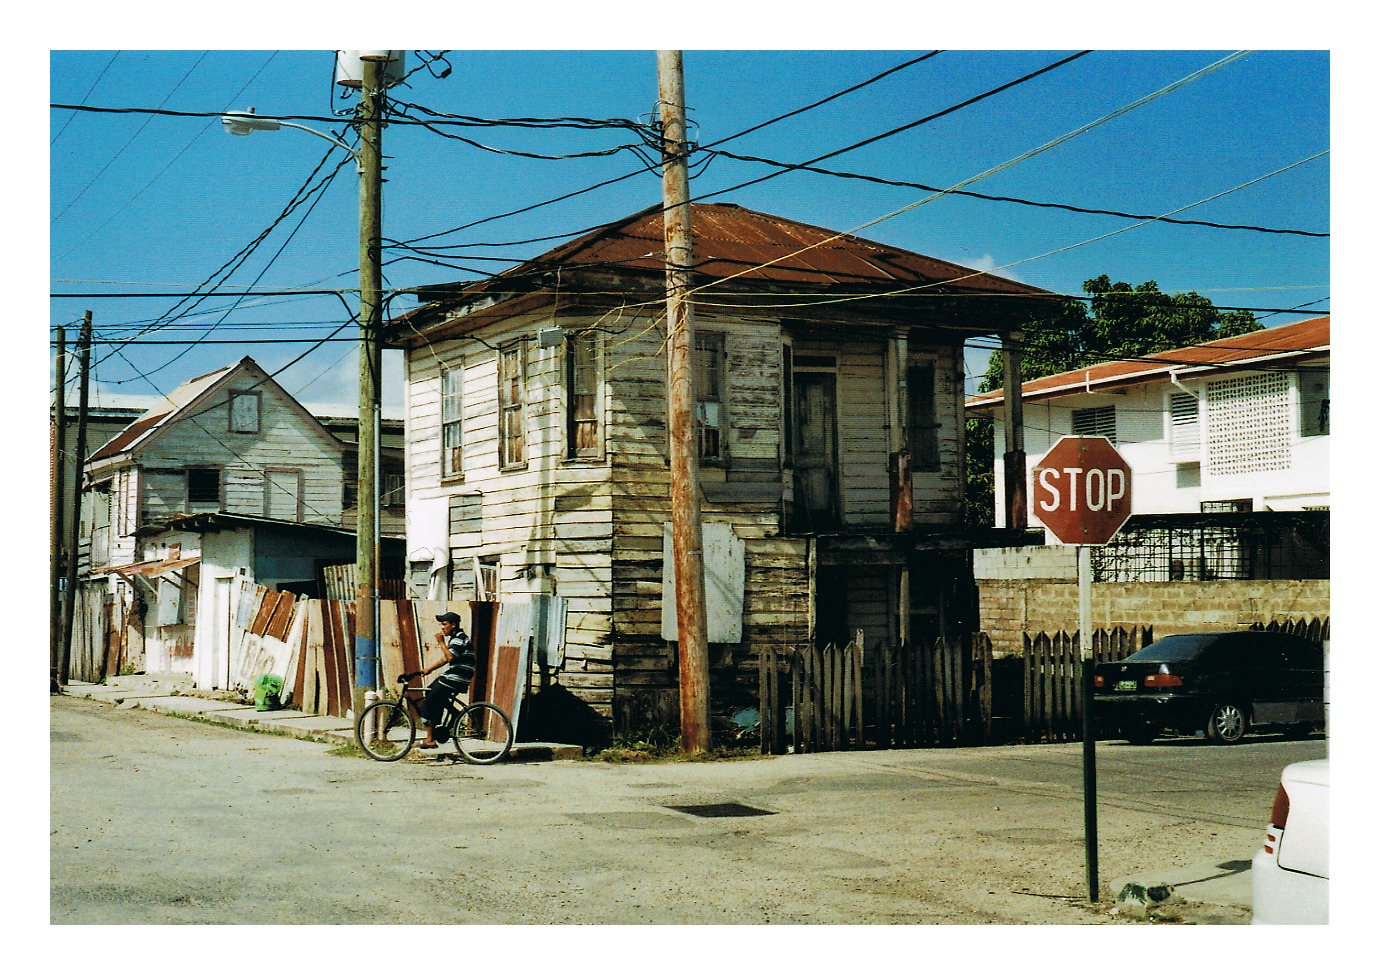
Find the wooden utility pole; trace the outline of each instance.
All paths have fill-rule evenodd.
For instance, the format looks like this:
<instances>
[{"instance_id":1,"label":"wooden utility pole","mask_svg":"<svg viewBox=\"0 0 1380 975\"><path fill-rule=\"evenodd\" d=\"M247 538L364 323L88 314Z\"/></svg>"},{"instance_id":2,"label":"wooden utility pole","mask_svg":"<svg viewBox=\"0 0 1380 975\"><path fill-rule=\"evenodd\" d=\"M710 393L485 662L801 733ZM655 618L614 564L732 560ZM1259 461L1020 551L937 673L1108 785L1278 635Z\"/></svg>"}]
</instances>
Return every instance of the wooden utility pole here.
<instances>
[{"instance_id":1,"label":"wooden utility pole","mask_svg":"<svg viewBox=\"0 0 1380 975\"><path fill-rule=\"evenodd\" d=\"M671 490L671 516L677 621L682 748L685 752L702 753L710 748L708 655L702 531L698 475L698 453L694 427L694 320L690 294L693 256L682 55L679 51L658 51L658 77L663 146L664 237L666 254L668 361L668 444Z\"/></svg>"},{"instance_id":2,"label":"wooden utility pole","mask_svg":"<svg viewBox=\"0 0 1380 975\"><path fill-rule=\"evenodd\" d=\"M71 521L69 528L66 585L66 598L63 605L63 630L58 669L58 680L61 685L66 685L69 679L75 614L78 601L77 585L80 537L80 529L88 413L90 352L92 337L92 312L86 310L79 340L80 377L77 433L73 457L76 472Z\"/></svg>"},{"instance_id":3,"label":"wooden utility pole","mask_svg":"<svg viewBox=\"0 0 1380 975\"><path fill-rule=\"evenodd\" d=\"M59 326L57 333L55 368L55 388L54 411L51 438L51 512L50 611L50 666L52 674L55 680L61 668L62 601L61 581L65 578L62 557L65 538L66 442L65 395L66 373L66 326Z\"/></svg>"},{"instance_id":4,"label":"wooden utility pole","mask_svg":"<svg viewBox=\"0 0 1380 975\"><path fill-rule=\"evenodd\" d=\"M377 573L379 558L377 453L380 400L381 267L380 263L382 158L382 118L385 101L384 60L366 58L362 60L362 79L358 119L360 183L360 343L357 448L356 585L354 714L362 712L365 692L377 687L378 667L377 609Z\"/></svg>"}]
</instances>

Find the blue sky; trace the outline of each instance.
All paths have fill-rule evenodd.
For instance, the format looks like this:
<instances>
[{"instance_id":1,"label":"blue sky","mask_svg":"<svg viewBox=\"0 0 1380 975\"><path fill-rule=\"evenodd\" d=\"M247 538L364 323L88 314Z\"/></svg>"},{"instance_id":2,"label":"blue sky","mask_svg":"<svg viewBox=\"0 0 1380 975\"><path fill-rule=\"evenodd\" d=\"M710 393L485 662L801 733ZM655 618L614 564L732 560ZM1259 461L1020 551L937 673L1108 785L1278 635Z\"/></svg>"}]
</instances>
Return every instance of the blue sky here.
<instances>
[{"instance_id":1,"label":"blue sky","mask_svg":"<svg viewBox=\"0 0 1380 975\"><path fill-rule=\"evenodd\" d=\"M142 341L233 340L237 343L97 345L94 402L108 405L159 392L248 354L274 372L312 347L262 339L321 338L343 323L346 307L333 296L208 297L189 310L172 297L116 298L113 293L192 291L271 226L330 149L329 143L296 130L229 137L215 118L50 110L50 291L95 296L51 298L50 324L74 323L91 308L99 339L129 338L152 321L169 321ZM1133 284L1154 279L1164 291L1197 291L1223 306L1306 311L1260 317L1271 326L1326 311L1330 294L1328 238L1154 223L948 195L872 224L932 195L925 190L791 171L737 191L730 187L781 169L718 155L696 172L691 193L870 238L1061 292L1080 294L1082 282L1101 273ZM1178 88L966 187L971 192L1156 216L1226 193L1176 218L1320 233L1329 232L1329 54L1265 49L1243 55ZM701 145L785 163L804 162L942 111L1066 58L1079 50L945 50L840 98L735 139L735 134L885 73L934 49L908 50L686 50L685 89ZM818 164L837 171L946 188L1013 161L1233 56L1235 49L1187 51L1098 50L975 104ZM593 158L529 159L511 150L564 157L638 142L627 129L447 128L488 150L414 126L394 125L385 134L384 236L401 242L454 229L637 171L644 163L629 148ZM331 50L51 50L50 103L205 114L255 107L261 115L329 117L352 109L356 101L333 91ZM648 50L452 50L429 70L408 50L409 81L390 96L431 111L491 119L572 117L648 121L656 98L655 52ZM566 201L447 234L431 242L460 247L444 267L387 250L386 286L395 289L486 274L555 246L559 240L513 244L593 227L660 202L660 177L646 172ZM347 162L318 196L281 222L219 290L350 289L357 284L358 182ZM357 367L354 343L326 342L278 377L287 389L317 409L353 413ZM399 413L401 369L391 354L383 386L386 412ZM302 121L317 130L348 132L342 121ZM323 174L345 158L336 150ZM401 296L392 311L413 307Z\"/></svg>"}]
</instances>

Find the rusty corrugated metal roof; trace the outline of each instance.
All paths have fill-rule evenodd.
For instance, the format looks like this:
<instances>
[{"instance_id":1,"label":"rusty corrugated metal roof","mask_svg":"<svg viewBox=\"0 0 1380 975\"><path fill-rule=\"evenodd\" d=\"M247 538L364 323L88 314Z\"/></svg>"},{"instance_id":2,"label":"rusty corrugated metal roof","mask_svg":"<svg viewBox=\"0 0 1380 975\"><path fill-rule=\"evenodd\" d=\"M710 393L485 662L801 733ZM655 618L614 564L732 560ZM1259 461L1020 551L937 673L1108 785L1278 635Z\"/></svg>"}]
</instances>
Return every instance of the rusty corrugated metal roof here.
<instances>
[{"instance_id":1,"label":"rusty corrugated metal roof","mask_svg":"<svg viewBox=\"0 0 1380 975\"><path fill-rule=\"evenodd\" d=\"M1169 351L1151 354L1139 359L1107 362L1036 379L1022 385L1022 399L1036 400L1092 388L1113 388L1167 377L1172 372L1238 364L1280 356L1291 356L1330 348L1330 315ZM967 407L979 409L1002 405L1004 391L996 390L967 399Z\"/></svg>"},{"instance_id":2,"label":"rusty corrugated metal roof","mask_svg":"<svg viewBox=\"0 0 1380 975\"><path fill-rule=\"evenodd\" d=\"M727 279L869 294L933 285L936 293L986 294L1050 298L1049 292L991 274L857 237L724 203L691 204L695 275L718 282ZM460 303L501 287L509 280L549 270L593 267L665 272L663 216L661 207L653 207L587 234L485 281L469 285L456 297L439 301L401 316L403 321L426 311Z\"/></svg>"}]
</instances>

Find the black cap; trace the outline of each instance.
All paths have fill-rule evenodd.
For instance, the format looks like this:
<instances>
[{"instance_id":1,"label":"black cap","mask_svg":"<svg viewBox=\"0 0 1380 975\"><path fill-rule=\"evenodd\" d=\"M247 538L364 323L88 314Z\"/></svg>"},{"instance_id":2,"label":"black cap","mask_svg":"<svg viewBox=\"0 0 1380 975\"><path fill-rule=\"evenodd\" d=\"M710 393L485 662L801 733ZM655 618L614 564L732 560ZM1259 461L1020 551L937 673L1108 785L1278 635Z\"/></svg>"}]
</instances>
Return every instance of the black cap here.
<instances>
[{"instance_id":1,"label":"black cap","mask_svg":"<svg viewBox=\"0 0 1380 975\"><path fill-rule=\"evenodd\" d=\"M440 622L450 622L458 626L460 625L462 621L460 616L453 612L449 612L436 616L436 620Z\"/></svg>"}]
</instances>

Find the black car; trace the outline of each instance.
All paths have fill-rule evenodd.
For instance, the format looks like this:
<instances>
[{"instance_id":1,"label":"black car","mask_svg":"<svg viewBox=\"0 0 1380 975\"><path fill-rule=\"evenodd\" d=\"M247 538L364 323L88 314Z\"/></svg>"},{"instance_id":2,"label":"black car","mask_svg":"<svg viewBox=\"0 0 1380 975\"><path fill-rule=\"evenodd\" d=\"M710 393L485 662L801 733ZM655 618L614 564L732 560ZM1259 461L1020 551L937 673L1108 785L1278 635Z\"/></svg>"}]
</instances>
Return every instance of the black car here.
<instances>
[{"instance_id":1,"label":"black car","mask_svg":"<svg viewBox=\"0 0 1380 975\"><path fill-rule=\"evenodd\" d=\"M1302 736L1323 722L1323 656L1321 646L1295 636L1263 631L1237 631L1174 635L1161 639L1120 661L1096 666L1094 712L1102 738L1122 737L1133 743L1147 743L1167 731L1183 734L1204 733L1210 741L1222 744L1237 743L1251 728L1276 727Z\"/></svg>"}]
</instances>

